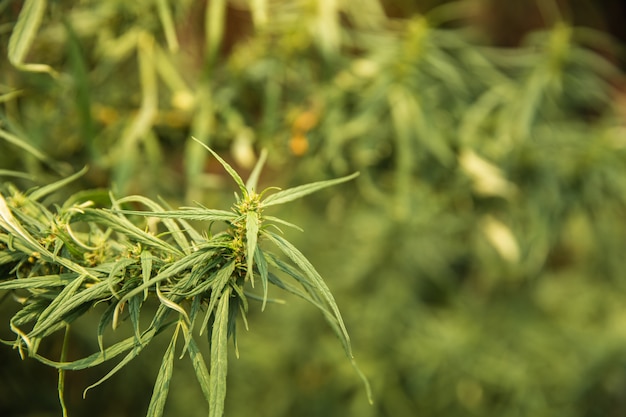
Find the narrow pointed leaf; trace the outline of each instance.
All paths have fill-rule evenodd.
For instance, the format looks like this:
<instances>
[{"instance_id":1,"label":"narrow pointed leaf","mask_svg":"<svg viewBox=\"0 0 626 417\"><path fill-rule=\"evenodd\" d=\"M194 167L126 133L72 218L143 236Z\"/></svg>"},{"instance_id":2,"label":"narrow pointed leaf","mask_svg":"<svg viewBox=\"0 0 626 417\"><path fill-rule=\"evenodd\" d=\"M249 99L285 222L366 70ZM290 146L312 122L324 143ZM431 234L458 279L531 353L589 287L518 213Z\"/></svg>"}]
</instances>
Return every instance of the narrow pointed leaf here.
<instances>
[{"instance_id":1,"label":"narrow pointed leaf","mask_svg":"<svg viewBox=\"0 0 626 417\"><path fill-rule=\"evenodd\" d=\"M254 300L263 302L264 301L264 297L256 294L245 291L244 290L244 295L245 293L246 297ZM288 303L284 299L270 298L268 297L265 301L268 303L272 303L284 305Z\"/></svg>"},{"instance_id":2,"label":"narrow pointed leaf","mask_svg":"<svg viewBox=\"0 0 626 417\"><path fill-rule=\"evenodd\" d=\"M60 319L58 311L64 307L66 303L78 290L83 283L85 278L84 276L80 276L71 283L66 286L54 299L44 311L40 314L37 322L31 332L31 336L35 334L38 329L45 327L49 323Z\"/></svg>"},{"instance_id":3,"label":"narrow pointed leaf","mask_svg":"<svg viewBox=\"0 0 626 417\"><path fill-rule=\"evenodd\" d=\"M263 218L264 220L269 222L276 223L292 228L301 232L305 231L304 230L298 226L294 224L273 216L264 215Z\"/></svg>"},{"instance_id":4,"label":"narrow pointed leaf","mask_svg":"<svg viewBox=\"0 0 626 417\"><path fill-rule=\"evenodd\" d=\"M220 296L223 296L224 290L227 285L230 278L235 269L235 262L231 261L220 269L215 276L214 283L211 288L211 294L208 307L200 331L201 336L208 325L209 319L218 301Z\"/></svg>"},{"instance_id":5,"label":"narrow pointed leaf","mask_svg":"<svg viewBox=\"0 0 626 417\"><path fill-rule=\"evenodd\" d=\"M336 324L336 320L330 311L316 299L310 295L310 293L303 291L299 288L288 283L282 280L276 275L270 272L268 275L268 280L274 285L284 290L297 296L310 303L320 310L328 320L332 327L338 329L338 326Z\"/></svg>"},{"instance_id":6,"label":"narrow pointed leaf","mask_svg":"<svg viewBox=\"0 0 626 417\"><path fill-rule=\"evenodd\" d=\"M115 212L130 215L138 215L142 216L172 219L180 219L206 221L233 221L237 216L235 213L223 210L208 209L202 208L181 208L183 209L160 212L146 211L120 210Z\"/></svg>"},{"instance_id":7,"label":"narrow pointed leaf","mask_svg":"<svg viewBox=\"0 0 626 417\"><path fill-rule=\"evenodd\" d=\"M64 316L76 308L102 298L110 295L110 285L115 285L121 281L123 277L116 277L114 282L102 281L80 291L76 291L80 283L76 283L76 288L70 288L67 294L56 298L50 306L41 316L31 331L30 336L37 336L46 332L47 328L64 319Z\"/></svg>"},{"instance_id":8,"label":"narrow pointed leaf","mask_svg":"<svg viewBox=\"0 0 626 417\"><path fill-rule=\"evenodd\" d=\"M133 329L135 333L135 336L138 342L140 339L140 311L142 302L140 296L135 296L130 299L128 303L129 307L129 313Z\"/></svg>"},{"instance_id":9,"label":"narrow pointed leaf","mask_svg":"<svg viewBox=\"0 0 626 417\"><path fill-rule=\"evenodd\" d=\"M245 185L243 181L236 171L224 160L215 152L210 148L199 140L194 137L191 138L197 142L206 149L216 158L237 184L242 193L243 196L247 196L247 190Z\"/></svg>"},{"instance_id":10,"label":"narrow pointed leaf","mask_svg":"<svg viewBox=\"0 0 626 417\"><path fill-rule=\"evenodd\" d=\"M156 284L177 274L187 269L191 268L196 264L204 262L207 258L211 256L211 253L209 253L198 251L199 252L194 252L170 264L156 275L146 282L130 291L123 297L119 300L118 304L123 304L123 303L139 293L141 293L146 289L156 285Z\"/></svg>"},{"instance_id":11,"label":"narrow pointed leaf","mask_svg":"<svg viewBox=\"0 0 626 417\"><path fill-rule=\"evenodd\" d=\"M264 148L261 152L259 159L253 169L246 183L246 188L248 191L248 195L252 195L255 191L257 187L260 174L267 157L267 152Z\"/></svg>"},{"instance_id":12,"label":"narrow pointed leaf","mask_svg":"<svg viewBox=\"0 0 626 417\"><path fill-rule=\"evenodd\" d=\"M355 178L360 174L357 172L350 175L336 179L316 182L276 192L276 193L269 196L264 200L262 202L262 206L267 207L287 203L325 188L345 182L346 182Z\"/></svg>"},{"instance_id":13,"label":"narrow pointed leaf","mask_svg":"<svg viewBox=\"0 0 626 417\"><path fill-rule=\"evenodd\" d=\"M185 336L190 338L187 341L189 356L192 362L192 366L193 368L207 403L210 403L210 375L201 352L197 344L191 335L191 334Z\"/></svg>"},{"instance_id":14,"label":"narrow pointed leaf","mask_svg":"<svg viewBox=\"0 0 626 417\"><path fill-rule=\"evenodd\" d=\"M176 221L181 224L181 225L185 231L191 238L195 242L201 242L205 240L200 233L199 233L188 223L183 219L177 216ZM167 211L171 211L173 208L169 207L165 201L161 201L161 202Z\"/></svg>"},{"instance_id":15,"label":"narrow pointed leaf","mask_svg":"<svg viewBox=\"0 0 626 417\"><path fill-rule=\"evenodd\" d=\"M80 370L94 367L114 358L123 353L136 346L136 339L133 335L107 348L102 352L97 352L84 358L69 362L60 362L48 359L38 354L32 356L44 364L60 369L71 370ZM142 334L141 341L144 345L150 341L154 336L157 333L155 329L151 329Z\"/></svg>"},{"instance_id":16,"label":"narrow pointed leaf","mask_svg":"<svg viewBox=\"0 0 626 417\"><path fill-rule=\"evenodd\" d=\"M112 369L103 377L95 383L88 386L83 392L83 398L85 398L87 393L90 389L94 388L101 384L113 376L118 372L138 355L142 351L143 347L142 345L137 345L133 344L134 346L132 350Z\"/></svg>"},{"instance_id":17,"label":"narrow pointed leaf","mask_svg":"<svg viewBox=\"0 0 626 417\"><path fill-rule=\"evenodd\" d=\"M313 266L299 250L289 242L277 234L270 232L265 232L264 236L268 237L285 255L295 263L298 267L312 282L332 311L338 323L340 331L338 335L342 341L347 355L352 358L352 352L350 344L350 339L339 310L332 294L320 275Z\"/></svg>"},{"instance_id":18,"label":"narrow pointed leaf","mask_svg":"<svg viewBox=\"0 0 626 417\"><path fill-rule=\"evenodd\" d=\"M65 369L58 369L58 391L59 401L61 406L62 412L62 417L67 417L68 415L64 397L65 383ZM60 358L61 362L65 361L67 355L67 351L69 343L69 330L70 326L66 324L62 348Z\"/></svg>"},{"instance_id":19,"label":"narrow pointed leaf","mask_svg":"<svg viewBox=\"0 0 626 417\"><path fill-rule=\"evenodd\" d=\"M161 303L171 309L176 311L185 319L186 323L190 323L189 317L183 307L168 298L161 293L158 283L157 282L156 289L157 296Z\"/></svg>"},{"instance_id":20,"label":"narrow pointed leaf","mask_svg":"<svg viewBox=\"0 0 626 417\"><path fill-rule=\"evenodd\" d=\"M110 304L107 308L102 314L100 318L97 329L97 334L98 344L101 352L104 352L104 332L107 327L112 324L115 310L116 310L116 304Z\"/></svg>"},{"instance_id":21,"label":"narrow pointed leaf","mask_svg":"<svg viewBox=\"0 0 626 417\"><path fill-rule=\"evenodd\" d=\"M268 232L263 234L271 239L281 250L286 255L312 280L330 308L334 317L327 317L327 321L331 324L335 332L342 342L346 353L350 361L353 368L357 373L365 387L369 402L373 404L373 399L370 385L368 380L358 366L353 355L349 336L346 329L341 315L333 296L325 283L319 274L299 250L289 242L274 233ZM333 325L336 321L337 327Z\"/></svg>"},{"instance_id":22,"label":"narrow pointed leaf","mask_svg":"<svg viewBox=\"0 0 626 417\"><path fill-rule=\"evenodd\" d=\"M148 409L147 416L152 417L162 417L167 397L169 391L169 387L173 372L174 349L176 344L179 326L177 328L163 357L162 363L158 373L156 381L154 385L152 395Z\"/></svg>"},{"instance_id":23,"label":"narrow pointed leaf","mask_svg":"<svg viewBox=\"0 0 626 417\"><path fill-rule=\"evenodd\" d=\"M124 217L119 215L112 211L97 209L85 209L83 214L75 216L82 220L89 221L93 221L122 233L130 238L147 246L154 247L169 253L179 256L183 255L183 252L172 245L157 237L139 228Z\"/></svg>"},{"instance_id":24,"label":"narrow pointed leaf","mask_svg":"<svg viewBox=\"0 0 626 417\"><path fill-rule=\"evenodd\" d=\"M201 309L202 301L202 296L197 294L193 294L195 295L185 295L185 297L193 297L190 309L189 317L191 322L189 326L192 329L194 329L195 321L196 318Z\"/></svg>"},{"instance_id":25,"label":"narrow pointed leaf","mask_svg":"<svg viewBox=\"0 0 626 417\"><path fill-rule=\"evenodd\" d=\"M246 279L249 279L254 287L254 276L253 272L254 256L257 246L257 241L259 229L259 216L257 212L252 211L248 211L246 215L246 238L247 242L246 244L247 248L246 259L247 268Z\"/></svg>"},{"instance_id":26,"label":"narrow pointed leaf","mask_svg":"<svg viewBox=\"0 0 626 417\"><path fill-rule=\"evenodd\" d=\"M163 223L182 250L189 254L190 251L190 245L177 223L174 216L173 220L166 218ZM140 202L148 207L155 212L167 212L159 204L145 197L137 195L122 198L116 201L120 205L128 201Z\"/></svg>"},{"instance_id":27,"label":"narrow pointed leaf","mask_svg":"<svg viewBox=\"0 0 626 417\"><path fill-rule=\"evenodd\" d=\"M61 180L55 182L51 184L38 188L36 190L29 194L29 198L35 201L39 200L45 196L50 194L54 192L82 176L87 172L88 168L84 166L84 168L72 175Z\"/></svg>"},{"instance_id":28,"label":"narrow pointed leaf","mask_svg":"<svg viewBox=\"0 0 626 417\"><path fill-rule=\"evenodd\" d=\"M150 251L144 250L141 254L141 263L143 283L146 284L150 280L152 272L152 263L153 257ZM144 290L144 300L146 300L148 296L148 290L147 286Z\"/></svg>"},{"instance_id":29,"label":"narrow pointed leaf","mask_svg":"<svg viewBox=\"0 0 626 417\"><path fill-rule=\"evenodd\" d=\"M240 285L236 284L233 284L230 288L236 293L236 297L234 297L237 302L237 303L241 304L245 312L249 311L248 310L248 303L243 289ZM234 323L230 325L234 326Z\"/></svg>"},{"instance_id":30,"label":"narrow pointed leaf","mask_svg":"<svg viewBox=\"0 0 626 417\"><path fill-rule=\"evenodd\" d=\"M210 392L209 413L209 417L222 417L224 409L224 403L226 394L227 360L227 343L229 320L229 304L230 292L227 288L223 293L216 311L215 320L211 340L211 361L209 390Z\"/></svg>"},{"instance_id":31,"label":"narrow pointed leaf","mask_svg":"<svg viewBox=\"0 0 626 417\"><path fill-rule=\"evenodd\" d=\"M22 7L19 17L9 40L8 49L8 57L10 62L16 67L23 70L37 72L48 72L54 75L54 71L50 66L43 64L25 64L25 60L42 21L47 5L47 0L26 0Z\"/></svg>"},{"instance_id":32,"label":"narrow pointed leaf","mask_svg":"<svg viewBox=\"0 0 626 417\"><path fill-rule=\"evenodd\" d=\"M267 302L268 290L268 265L264 255L260 248L257 248L255 255L255 259L257 267L259 271L260 276L263 289L263 298L261 311L264 311Z\"/></svg>"},{"instance_id":33,"label":"narrow pointed leaf","mask_svg":"<svg viewBox=\"0 0 626 417\"><path fill-rule=\"evenodd\" d=\"M67 285L74 281L79 276L75 273L64 273L64 274L30 277L27 279L12 279L0 283L0 290L13 289L44 288L50 288Z\"/></svg>"}]
</instances>

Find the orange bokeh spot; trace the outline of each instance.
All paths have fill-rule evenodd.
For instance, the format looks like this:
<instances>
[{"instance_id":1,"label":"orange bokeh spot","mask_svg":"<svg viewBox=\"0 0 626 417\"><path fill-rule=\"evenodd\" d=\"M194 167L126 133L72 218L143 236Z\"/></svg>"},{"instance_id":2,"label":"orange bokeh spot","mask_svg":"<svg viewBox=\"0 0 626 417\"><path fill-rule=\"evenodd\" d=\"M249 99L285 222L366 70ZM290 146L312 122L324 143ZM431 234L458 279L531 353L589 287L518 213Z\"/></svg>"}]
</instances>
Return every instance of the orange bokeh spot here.
<instances>
[{"instance_id":1,"label":"orange bokeh spot","mask_svg":"<svg viewBox=\"0 0 626 417\"><path fill-rule=\"evenodd\" d=\"M297 156L301 156L305 154L308 150L309 144L308 140L305 135L300 133L295 133L291 138L289 142L289 146L292 153Z\"/></svg>"}]
</instances>

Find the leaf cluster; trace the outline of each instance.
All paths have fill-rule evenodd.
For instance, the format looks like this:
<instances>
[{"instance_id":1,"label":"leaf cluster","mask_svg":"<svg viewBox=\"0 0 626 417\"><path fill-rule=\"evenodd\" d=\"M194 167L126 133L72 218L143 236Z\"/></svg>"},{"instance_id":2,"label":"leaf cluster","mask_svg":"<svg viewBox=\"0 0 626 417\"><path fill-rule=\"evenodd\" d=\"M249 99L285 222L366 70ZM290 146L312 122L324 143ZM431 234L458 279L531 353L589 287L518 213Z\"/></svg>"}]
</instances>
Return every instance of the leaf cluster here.
<instances>
[{"instance_id":1,"label":"leaf cluster","mask_svg":"<svg viewBox=\"0 0 626 417\"><path fill-rule=\"evenodd\" d=\"M260 301L265 309L270 284L296 295L317 307L340 339L347 355L367 386L367 382L355 364L346 327L330 290L314 267L296 247L281 236L279 226L293 226L287 222L264 214L265 209L289 202L324 188L353 179L357 174L278 191L270 189L257 193L256 188L265 153L246 182L218 154L207 148L237 183L240 191L231 211L192 207L170 210L145 197L133 196L116 199L111 195L111 209L93 208L93 203L74 197L52 211L39 202L43 197L61 187L73 178L22 194L15 189L5 189L0 197L0 266L3 271L0 289L12 291L22 307L10 320L10 326L17 339L3 342L19 350L20 355L33 357L63 372L94 367L108 361L117 361L116 365L98 381L88 387L85 392L110 378L143 351L157 335L173 328L170 343L166 351L157 377L148 411L149 416L162 415L173 370L174 353L181 339L181 357L188 356L209 405L209 416L222 416L226 389L228 339L233 338L237 352L236 332L238 315L245 326L250 300ZM37 352L41 342L59 331L68 332L73 321L94 310L97 304L107 305L96 329L100 350L84 358L73 360L45 358ZM131 326L132 336L107 346L104 340L105 327ZM206 332L210 342L210 364L208 368L193 333L198 329L200 335ZM159 301L147 326L142 326L141 316L150 300ZM161 224L149 224L145 230L136 224L136 216L158 220ZM188 220L199 220L210 224L202 234L189 225ZM144 205L148 210L125 210L128 205ZM225 224L224 230L212 233L213 223ZM261 294L254 289L257 279L261 285ZM270 243L276 251L265 249ZM62 397L61 378L59 388Z\"/></svg>"}]
</instances>

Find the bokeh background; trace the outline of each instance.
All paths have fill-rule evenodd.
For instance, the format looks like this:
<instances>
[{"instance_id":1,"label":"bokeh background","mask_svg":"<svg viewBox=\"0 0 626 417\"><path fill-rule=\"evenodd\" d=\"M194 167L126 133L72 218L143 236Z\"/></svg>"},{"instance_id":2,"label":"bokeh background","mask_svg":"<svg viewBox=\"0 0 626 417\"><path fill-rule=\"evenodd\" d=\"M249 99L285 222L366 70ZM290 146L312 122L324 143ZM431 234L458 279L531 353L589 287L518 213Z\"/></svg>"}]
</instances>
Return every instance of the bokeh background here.
<instances>
[{"instance_id":1,"label":"bokeh background","mask_svg":"<svg viewBox=\"0 0 626 417\"><path fill-rule=\"evenodd\" d=\"M209 144L245 176L263 147L270 155L261 184L285 187L361 171L357 180L309 197L274 213L304 228L304 233L285 231L324 276L344 314L358 363L371 380L375 401L371 406L338 341L315 308L285 294L286 306L250 307L250 330L239 335L240 358L230 360L226 416L349 416L614 417L626 415L626 95L624 88L626 8L622 1L562 0L465 0L451 3L438 0L138 0L78 1L4 0L0 2L0 170L26 172L29 178L3 177L24 189L56 180L88 165L89 172L65 191L101 188L123 195L161 196L173 206L200 204L225 209L231 206L233 186L216 162L190 146L191 135ZM82 398L82 390L107 372L101 368L68 374L66 400L72 416L139 416L145 413L166 341L150 348L119 374ZM0 416L60 416L54 371L5 347L0 347ZM177 363L165 413L170 416L204 416L208 409L186 360ZM96 352L97 315L87 316L73 330L71 356ZM16 306L7 295L0 305L0 338L11 338L7 319ZM48 346L50 357L58 357L62 335L57 346ZM15 28L19 17L29 24Z\"/></svg>"}]
</instances>

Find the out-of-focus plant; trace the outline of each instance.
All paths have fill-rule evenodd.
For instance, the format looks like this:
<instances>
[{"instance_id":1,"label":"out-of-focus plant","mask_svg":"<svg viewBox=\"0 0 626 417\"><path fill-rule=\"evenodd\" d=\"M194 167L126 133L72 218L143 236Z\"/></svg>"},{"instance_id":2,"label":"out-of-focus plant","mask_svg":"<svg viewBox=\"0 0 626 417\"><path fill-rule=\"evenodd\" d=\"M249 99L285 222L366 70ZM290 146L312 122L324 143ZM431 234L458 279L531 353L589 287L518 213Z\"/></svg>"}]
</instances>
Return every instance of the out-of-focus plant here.
<instances>
[{"instance_id":1,"label":"out-of-focus plant","mask_svg":"<svg viewBox=\"0 0 626 417\"><path fill-rule=\"evenodd\" d=\"M270 284L303 298L318 308L341 340L345 351L368 388L367 382L354 363L348 334L338 308L329 289L313 266L296 247L280 235L280 227L298 227L265 213L271 207L286 203L327 187L353 179L354 175L278 191L270 188L257 193L257 183L265 157L264 153L246 183L222 158L208 148L236 183L240 191L231 212L199 207L167 210L152 200L139 196L111 199L112 209L93 208L93 202L74 195L53 212L40 203L41 199L84 172L46 187L34 189L25 194L6 186L0 199L0 266L3 272L0 290L11 290L22 307L10 320L10 327L17 336L15 342L4 342L19 350L21 357L32 357L59 369L59 394L65 415L63 396L65 371L89 368L125 355L103 378L88 387L85 392L108 379L130 362L159 334L172 329L171 341L164 355L154 388L147 415L162 416L173 370L173 361L177 347L181 347L181 356L188 355L209 407L209 416L219 417L223 414L226 391L227 359L227 340L232 337L237 351L236 327L238 314L247 326L248 299L261 300L261 310L265 309ZM69 360L66 356L68 336L72 322L93 310L99 304L107 304L95 331L101 351L81 359ZM40 344L58 331L65 331L66 337L60 359L53 360L37 354ZM104 329L111 324L114 328L128 322L135 334L107 347L104 341ZM197 326L210 337L210 368L206 365L194 335ZM142 328L140 316L146 316L144 306L158 299L158 308L154 311L147 327ZM162 220L162 230L155 221L148 221L146 231L130 220L135 215ZM188 224L188 219L209 222L208 228L199 233ZM146 205L151 211L123 210L129 204ZM265 248L270 242L283 257ZM227 225L224 230L213 230L215 223ZM261 292L254 291L256 281L260 282Z\"/></svg>"}]
</instances>

